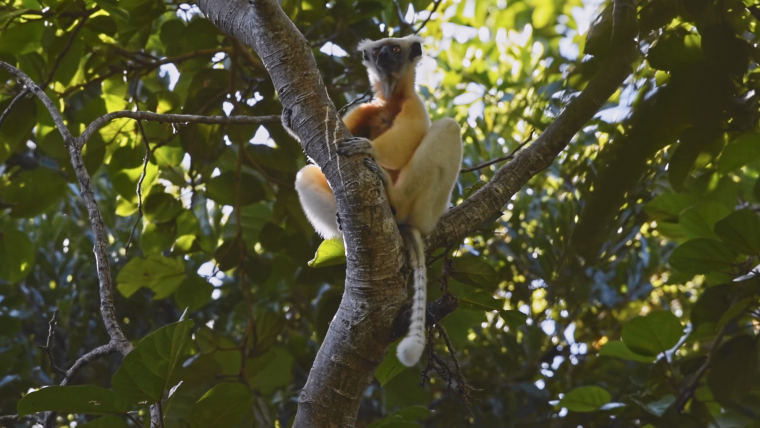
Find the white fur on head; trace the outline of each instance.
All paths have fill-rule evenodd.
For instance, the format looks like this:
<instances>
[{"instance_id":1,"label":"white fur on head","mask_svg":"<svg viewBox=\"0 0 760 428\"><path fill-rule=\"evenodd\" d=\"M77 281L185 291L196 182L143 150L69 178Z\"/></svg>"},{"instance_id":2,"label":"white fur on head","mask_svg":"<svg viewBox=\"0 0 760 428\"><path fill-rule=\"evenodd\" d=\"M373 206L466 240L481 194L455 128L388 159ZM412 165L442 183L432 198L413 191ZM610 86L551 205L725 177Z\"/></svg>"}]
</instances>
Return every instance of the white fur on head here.
<instances>
[{"instance_id":1,"label":"white fur on head","mask_svg":"<svg viewBox=\"0 0 760 428\"><path fill-rule=\"evenodd\" d=\"M421 37L416 35L411 35L399 38L385 38L375 41L368 39L361 41L357 46L357 51L361 52L363 56L363 64L367 69L371 80L374 81L380 80L374 64L370 61L364 59L365 52L372 51L377 46L381 46L390 43L395 43L402 47L405 52L408 52L410 47L414 43L419 43L421 46L425 40ZM409 65L413 67L419 62L422 56L421 55L411 60Z\"/></svg>"}]
</instances>

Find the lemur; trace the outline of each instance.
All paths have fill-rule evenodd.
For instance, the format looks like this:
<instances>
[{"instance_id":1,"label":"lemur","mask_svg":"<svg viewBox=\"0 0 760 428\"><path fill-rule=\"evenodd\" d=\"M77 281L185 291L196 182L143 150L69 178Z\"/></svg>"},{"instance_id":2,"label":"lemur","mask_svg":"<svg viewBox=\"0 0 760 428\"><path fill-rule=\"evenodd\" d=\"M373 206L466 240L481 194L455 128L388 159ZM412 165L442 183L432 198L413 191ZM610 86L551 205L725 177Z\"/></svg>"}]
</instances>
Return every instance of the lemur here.
<instances>
[{"instance_id":1,"label":"lemur","mask_svg":"<svg viewBox=\"0 0 760 428\"><path fill-rule=\"evenodd\" d=\"M415 90L415 68L422 55L421 38L415 35L401 38L387 38L376 41L364 40L358 46L375 93L373 101L358 106L347 113L342 120L355 137L344 141L338 147L338 156L349 156L361 154L372 156L381 167L375 171L385 184L390 203L404 240L413 274L414 295L409 333L398 345L397 357L405 366L414 366L425 349L426 270L423 235L432 231L438 220L448 207L462 161L462 144L459 124L449 117L432 123L422 100ZM326 178L316 165L306 165L297 175L295 185L303 210L317 232L326 239L342 236L335 200Z\"/></svg>"}]
</instances>

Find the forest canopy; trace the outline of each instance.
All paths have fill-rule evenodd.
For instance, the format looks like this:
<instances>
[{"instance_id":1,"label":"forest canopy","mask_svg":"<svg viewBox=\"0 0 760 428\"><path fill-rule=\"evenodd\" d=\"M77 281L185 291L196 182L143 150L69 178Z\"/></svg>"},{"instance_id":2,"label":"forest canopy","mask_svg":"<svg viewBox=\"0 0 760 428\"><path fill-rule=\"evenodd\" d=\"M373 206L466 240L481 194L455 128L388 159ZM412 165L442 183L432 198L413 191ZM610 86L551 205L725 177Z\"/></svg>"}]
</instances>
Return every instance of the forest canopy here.
<instances>
[{"instance_id":1,"label":"forest canopy","mask_svg":"<svg viewBox=\"0 0 760 428\"><path fill-rule=\"evenodd\" d=\"M760 419L760 93L759 7L751 0L496 0L331 0L179 1L167 0L9 0L0 5L0 425L60 427L291 427L306 403L321 402L305 393L308 379L357 404L324 410L347 426L379 428L438 427L757 427ZM352 310L385 333L400 306L348 307L346 296L355 292L357 259L390 260L354 243L319 239L303 213L293 182L315 150L288 135L279 117L293 96L283 89L282 67L304 80L285 82L302 89L316 81L336 109L368 100L369 79L355 46L362 40L421 35L424 57L417 69L418 90L433 120L452 117L461 125L464 160L449 212L428 239L428 315L438 302L455 302L435 319L421 364L407 369L395 357L396 340L382 333L363 342L337 313ZM340 341L353 352L325 357L367 377L324 380L315 375L315 362L330 341ZM335 136L313 127L335 108L300 113L293 120L328 141ZM221 8L242 7L256 25L232 31ZM264 40L295 40L296 28L309 44L265 45ZM496 205L475 223L475 208ZM343 380L357 395L331 387ZM366 363L353 367L357 353Z\"/></svg>"}]
</instances>

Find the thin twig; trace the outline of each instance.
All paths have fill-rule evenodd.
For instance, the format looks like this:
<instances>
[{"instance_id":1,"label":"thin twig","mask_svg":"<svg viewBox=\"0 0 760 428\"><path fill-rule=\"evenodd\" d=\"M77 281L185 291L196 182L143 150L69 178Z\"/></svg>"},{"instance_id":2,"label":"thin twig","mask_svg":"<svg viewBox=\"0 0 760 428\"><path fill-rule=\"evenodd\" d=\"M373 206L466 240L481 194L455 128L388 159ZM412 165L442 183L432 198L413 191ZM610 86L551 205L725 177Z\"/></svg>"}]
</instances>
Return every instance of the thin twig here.
<instances>
[{"instance_id":1,"label":"thin twig","mask_svg":"<svg viewBox=\"0 0 760 428\"><path fill-rule=\"evenodd\" d=\"M47 355L52 369L57 372L65 374L67 370L64 370L56 366L53 357L52 352L55 347L55 330L57 323L58 310L54 310L53 315L49 322L49 329L47 339L45 345L38 345L38 348L42 349Z\"/></svg>"},{"instance_id":2,"label":"thin twig","mask_svg":"<svg viewBox=\"0 0 760 428\"><path fill-rule=\"evenodd\" d=\"M129 413L125 413L126 417L128 418L135 424L139 427L144 428L144 425L141 423L134 417L130 414Z\"/></svg>"},{"instance_id":3,"label":"thin twig","mask_svg":"<svg viewBox=\"0 0 760 428\"><path fill-rule=\"evenodd\" d=\"M418 35L419 33L426 25L429 22L433 15L435 13L441 2L441 0L436 0L435 2L434 0L434 5L427 18L422 23L418 29L413 32L413 34Z\"/></svg>"},{"instance_id":4,"label":"thin twig","mask_svg":"<svg viewBox=\"0 0 760 428\"><path fill-rule=\"evenodd\" d=\"M485 167L505 160L512 159L516 156L517 152L521 149L527 144L533 140L535 130L533 128L527 138L508 154L504 156L490 160L475 166L469 168L461 169L460 173L470 172L481 169Z\"/></svg>"},{"instance_id":5,"label":"thin twig","mask_svg":"<svg viewBox=\"0 0 760 428\"><path fill-rule=\"evenodd\" d=\"M144 111L132 111L125 110L108 113L94 120L78 138L78 143L81 148L86 142L96 131L105 126L112 120L120 118L128 118L136 120L140 120L155 121L161 123L191 123L214 124L259 124L280 122L280 115L264 116L211 116L176 114L162 114Z\"/></svg>"},{"instance_id":6,"label":"thin twig","mask_svg":"<svg viewBox=\"0 0 760 428\"><path fill-rule=\"evenodd\" d=\"M0 129L3 123L9 115L11 111L14 107L24 96L30 92L30 88L25 87L11 102L4 112L0 116Z\"/></svg>"},{"instance_id":7,"label":"thin twig","mask_svg":"<svg viewBox=\"0 0 760 428\"><path fill-rule=\"evenodd\" d=\"M352 101L338 110L337 114L339 115L349 108L363 100L367 97L369 96L373 89L371 85L363 94Z\"/></svg>"},{"instance_id":8,"label":"thin twig","mask_svg":"<svg viewBox=\"0 0 760 428\"><path fill-rule=\"evenodd\" d=\"M145 155L143 161L143 167L141 175L138 181L136 191L138 198L138 216L134 224L125 248L125 258L128 253L133 236L137 226L144 215L143 210L142 185L146 175L148 162L150 157L151 151L148 140L141 121L137 120L137 124L144 142L145 148Z\"/></svg>"},{"instance_id":9,"label":"thin twig","mask_svg":"<svg viewBox=\"0 0 760 428\"><path fill-rule=\"evenodd\" d=\"M68 41L67 44L61 52L57 57L55 62L46 80L40 85L42 90L44 91L52 81L55 73L60 65L63 59L70 49L74 41L77 37L78 32L81 30L89 17L89 14L81 19L77 25L72 32L71 36Z\"/></svg>"}]
</instances>

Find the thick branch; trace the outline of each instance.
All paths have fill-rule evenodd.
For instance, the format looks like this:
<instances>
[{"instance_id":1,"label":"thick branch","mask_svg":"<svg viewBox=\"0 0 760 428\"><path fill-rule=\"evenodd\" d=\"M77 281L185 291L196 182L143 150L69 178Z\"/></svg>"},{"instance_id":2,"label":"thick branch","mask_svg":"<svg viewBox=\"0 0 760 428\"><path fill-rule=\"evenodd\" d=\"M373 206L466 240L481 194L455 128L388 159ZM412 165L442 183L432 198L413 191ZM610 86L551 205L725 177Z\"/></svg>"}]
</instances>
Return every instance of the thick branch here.
<instances>
[{"instance_id":1,"label":"thick branch","mask_svg":"<svg viewBox=\"0 0 760 428\"><path fill-rule=\"evenodd\" d=\"M450 210L442 217L436 228L427 238L427 246L429 250L445 246L462 239L509 201L512 196L533 177L552 164L554 160L567 145L575 134L588 122L607 100L619 87L631 71L631 64L635 58L636 52L634 38L637 26L636 21L636 6L633 0L614 0L614 54L606 60L598 74L591 80L581 94L575 97L551 125L529 146L518 153L513 160L499 169L490 182L461 204Z\"/></svg>"},{"instance_id":2,"label":"thick branch","mask_svg":"<svg viewBox=\"0 0 760 428\"><path fill-rule=\"evenodd\" d=\"M388 349L392 322L406 295L406 284L401 268L404 260L399 235L381 184L364 166L362 157L338 158L336 151L337 143L351 136L338 115L321 79L309 44L274 0L200 0L197 5L218 28L254 49L268 71L284 108L285 118L293 118L286 124L299 136L306 154L317 163L325 174L334 193L341 218L348 259L345 291L340 308L320 349L305 386L300 395L295 427L353 427L364 392Z\"/></svg>"}]
</instances>

